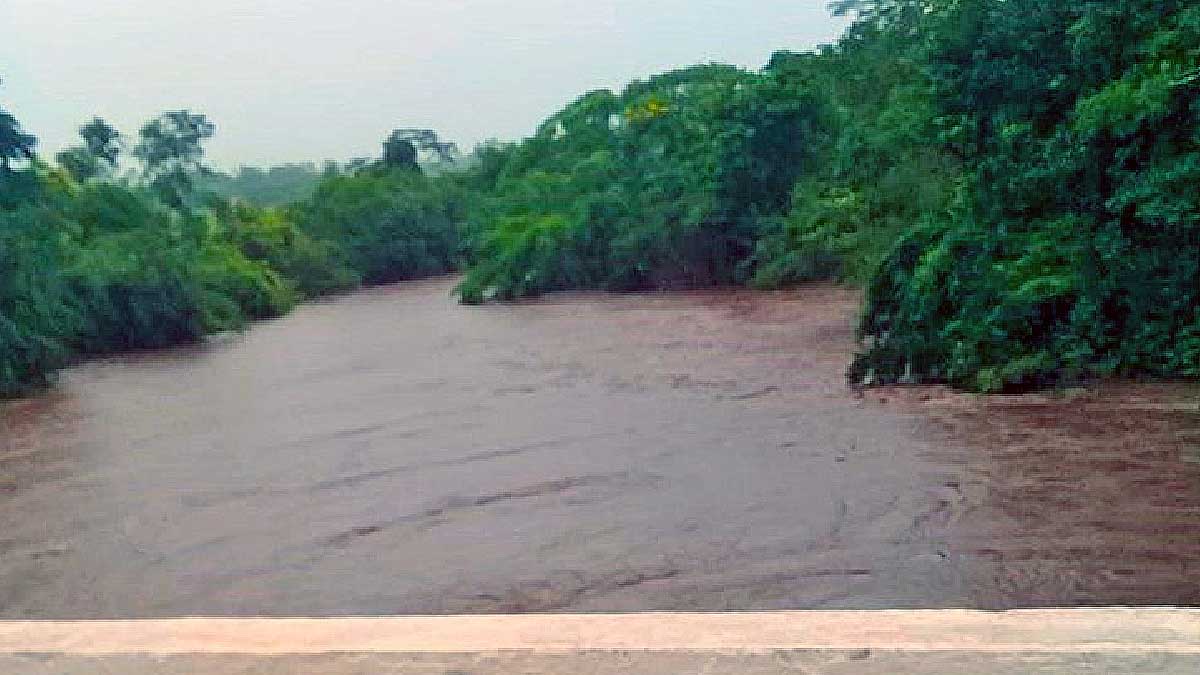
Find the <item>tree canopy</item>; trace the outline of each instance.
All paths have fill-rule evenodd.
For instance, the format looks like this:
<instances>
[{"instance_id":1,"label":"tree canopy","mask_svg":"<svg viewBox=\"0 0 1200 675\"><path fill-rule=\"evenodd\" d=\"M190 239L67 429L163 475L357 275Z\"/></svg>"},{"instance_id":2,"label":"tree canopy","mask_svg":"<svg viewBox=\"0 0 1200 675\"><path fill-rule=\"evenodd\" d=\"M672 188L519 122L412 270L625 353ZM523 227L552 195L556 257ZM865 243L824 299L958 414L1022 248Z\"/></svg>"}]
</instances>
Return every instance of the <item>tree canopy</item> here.
<instances>
[{"instance_id":1,"label":"tree canopy","mask_svg":"<svg viewBox=\"0 0 1200 675\"><path fill-rule=\"evenodd\" d=\"M187 110L167 111L145 124L139 131L137 144L134 149L134 155L143 163L146 179L163 201L173 207L182 207L193 190L196 177L209 171L202 161L204 153L203 143L213 136L216 126L202 114L194 114Z\"/></svg>"},{"instance_id":2,"label":"tree canopy","mask_svg":"<svg viewBox=\"0 0 1200 675\"><path fill-rule=\"evenodd\" d=\"M15 117L0 107L0 169L7 171L11 169L11 162L24 159L31 159L37 143L36 137L23 131Z\"/></svg>"},{"instance_id":3,"label":"tree canopy","mask_svg":"<svg viewBox=\"0 0 1200 675\"><path fill-rule=\"evenodd\" d=\"M1200 42L1200 8L1184 0L837 0L830 8L854 19L839 40L807 53L779 51L759 70L709 63L661 73L613 90L584 92L517 143L486 142L466 157L430 129L398 128L383 141L382 155L324 168L241 169L236 176L215 175L204 163L203 146L216 129L205 116L185 110L164 113L141 127L131 154L142 170L129 180L113 175L123 147L120 133L98 118L81 128L82 143L59 154L56 167L34 157L36 139L0 109L0 269L0 341L13 357L1 363L0 390L48 372L59 354L186 339L252 317L283 311L295 297L457 269L465 272L458 290L463 301L510 300L566 288L628 290L734 284L774 287L828 278L865 287L861 350L848 370L854 382L938 381L989 392L1114 376L1200 377Z\"/></svg>"}]
</instances>

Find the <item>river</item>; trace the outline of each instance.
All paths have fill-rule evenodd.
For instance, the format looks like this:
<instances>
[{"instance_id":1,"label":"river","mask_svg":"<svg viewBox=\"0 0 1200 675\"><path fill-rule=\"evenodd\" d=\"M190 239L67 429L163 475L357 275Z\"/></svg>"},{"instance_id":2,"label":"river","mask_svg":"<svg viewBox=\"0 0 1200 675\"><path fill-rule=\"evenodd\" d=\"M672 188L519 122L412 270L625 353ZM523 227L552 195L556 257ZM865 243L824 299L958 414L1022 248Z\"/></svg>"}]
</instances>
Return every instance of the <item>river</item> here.
<instances>
[{"instance_id":1,"label":"river","mask_svg":"<svg viewBox=\"0 0 1200 675\"><path fill-rule=\"evenodd\" d=\"M852 347L856 293L827 285L770 294L736 290L640 295L567 294L516 305L462 307L451 298L452 278L372 289L299 308L293 315L191 347L118 356L73 367L51 392L0 407L0 616L7 618L115 618L187 615L328 615L409 613L1025 606L1044 604L1200 604L1200 472L1190 459L1191 389L1181 386L985 401L937 389L851 391L842 377ZM1112 410L1137 410L1124 423Z\"/></svg>"}]
</instances>

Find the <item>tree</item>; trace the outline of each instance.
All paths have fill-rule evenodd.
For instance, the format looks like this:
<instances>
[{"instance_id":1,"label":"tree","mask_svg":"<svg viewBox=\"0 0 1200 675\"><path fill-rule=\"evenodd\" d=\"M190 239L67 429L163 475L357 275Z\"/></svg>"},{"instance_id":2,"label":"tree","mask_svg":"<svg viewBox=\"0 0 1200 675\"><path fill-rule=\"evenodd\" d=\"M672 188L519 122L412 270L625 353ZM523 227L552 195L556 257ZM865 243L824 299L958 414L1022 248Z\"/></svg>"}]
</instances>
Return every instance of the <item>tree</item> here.
<instances>
[{"instance_id":1,"label":"tree","mask_svg":"<svg viewBox=\"0 0 1200 675\"><path fill-rule=\"evenodd\" d=\"M91 155L106 162L111 166L116 165L121 149L121 135L117 130L101 118L96 117L88 123L79 128L79 133L84 142L85 147Z\"/></svg>"},{"instance_id":2,"label":"tree","mask_svg":"<svg viewBox=\"0 0 1200 675\"><path fill-rule=\"evenodd\" d=\"M120 151L120 135L116 130L98 117L79 128L79 133L84 142L82 146L71 146L56 154L55 158L58 164L78 181L82 182L108 172L115 168Z\"/></svg>"},{"instance_id":3,"label":"tree","mask_svg":"<svg viewBox=\"0 0 1200 675\"><path fill-rule=\"evenodd\" d=\"M918 225L900 238L870 285L861 333L871 341L852 369L852 375L878 381L903 377L943 380L985 390L1026 387L1099 376L1144 374L1200 377L1200 259L1194 254L1200 231L1200 200L1194 187L1200 179L1199 137L1200 7L1183 0L1128 0L1123 2L1010 0L957 0L943 11L924 13L914 33L930 50L923 60L937 112L938 136L949 152L963 159L965 175L951 211Z\"/></svg>"},{"instance_id":4,"label":"tree","mask_svg":"<svg viewBox=\"0 0 1200 675\"><path fill-rule=\"evenodd\" d=\"M34 148L37 142L35 137L23 132L18 121L4 109L0 108L0 211L27 200L39 191L39 181L32 171L15 171L11 163L15 161L30 160L34 158Z\"/></svg>"},{"instance_id":5,"label":"tree","mask_svg":"<svg viewBox=\"0 0 1200 675\"><path fill-rule=\"evenodd\" d=\"M79 133L84 142L83 146L71 146L56 154L56 162L77 180L81 182L106 173L115 168L121 148L119 132L97 116L90 122L79 128Z\"/></svg>"},{"instance_id":6,"label":"tree","mask_svg":"<svg viewBox=\"0 0 1200 675\"><path fill-rule=\"evenodd\" d=\"M32 158L37 141L34 136L23 132L17 119L5 110L0 107L0 170L9 171L11 166L11 162Z\"/></svg>"},{"instance_id":7,"label":"tree","mask_svg":"<svg viewBox=\"0 0 1200 675\"><path fill-rule=\"evenodd\" d=\"M440 139L436 131L430 129L408 128L401 128L393 131L384 144L384 165L390 168L401 166L415 168L421 161L443 164L455 162L460 156L458 146L452 142L445 142Z\"/></svg>"},{"instance_id":8,"label":"tree","mask_svg":"<svg viewBox=\"0 0 1200 675\"><path fill-rule=\"evenodd\" d=\"M158 193L163 202L175 208L181 208L186 204L194 188L195 177L209 173L203 162L203 143L214 135L215 127L203 114L194 114L187 110L165 112L145 125L139 132L139 142L134 150L135 156L142 162L147 183Z\"/></svg>"},{"instance_id":9,"label":"tree","mask_svg":"<svg viewBox=\"0 0 1200 675\"><path fill-rule=\"evenodd\" d=\"M100 162L83 146L71 146L61 151L55 155L55 161L78 182L84 182L101 174L102 168Z\"/></svg>"},{"instance_id":10,"label":"tree","mask_svg":"<svg viewBox=\"0 0 1200 675\"><path fill-rule=\"evenodd\" d=\"M417 147L398 130L393 132L383 143L383 166L389 169L419 170L417 163Z\"/></svg>"},{"instance_id":11,"label":"tree","mask_svg":"<svg viewBox=\"0 0 1200 675\"><path fill-rule=\"evenodd\" d=\"M729 65L709 64L664 73L629 85L620 93L604 90L590 91L545 121L533 136L518 144L477 152L467 176L492 195L474 212L466 231L474 264L459 290L464 300L505 299L570 288L630 289L743 282L754 265L754 244L762 220L785 210L796 177L810 169L825 141L826 104L803 81L775 71L755 73Z\"/></svg>"}]
</instances>

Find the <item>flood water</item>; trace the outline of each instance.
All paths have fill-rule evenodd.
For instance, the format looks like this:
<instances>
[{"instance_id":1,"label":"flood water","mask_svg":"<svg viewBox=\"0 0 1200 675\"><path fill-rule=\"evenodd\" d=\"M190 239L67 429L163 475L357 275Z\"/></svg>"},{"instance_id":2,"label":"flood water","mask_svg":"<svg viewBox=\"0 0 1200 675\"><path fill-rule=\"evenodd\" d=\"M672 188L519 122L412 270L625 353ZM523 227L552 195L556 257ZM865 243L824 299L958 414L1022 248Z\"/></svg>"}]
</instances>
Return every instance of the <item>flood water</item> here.
<instances>
[{"instance_id":1,"label":"flood water","mask_svg":"<svg viewBox=\"0 0 1200 675\"><path fill-rule=\"evenodd\" d=\"M936 389L852 392L842 377L853 343L854 292L825 286L778 293L731 291L625 296L573 294L515 306L459 307L449 294L454 280L440 279L375 289L300 308L292 315L200 346L116 357L72 369L52 392L0 406L0 616L11 618L152 617L174 615L316 615L484 612L1028 606L1047 604L1200 604L1200 470L1194 456L1195 398L1190 387L1126 387L1058 397L982 401Z\"/></svg>"}]
</instances>

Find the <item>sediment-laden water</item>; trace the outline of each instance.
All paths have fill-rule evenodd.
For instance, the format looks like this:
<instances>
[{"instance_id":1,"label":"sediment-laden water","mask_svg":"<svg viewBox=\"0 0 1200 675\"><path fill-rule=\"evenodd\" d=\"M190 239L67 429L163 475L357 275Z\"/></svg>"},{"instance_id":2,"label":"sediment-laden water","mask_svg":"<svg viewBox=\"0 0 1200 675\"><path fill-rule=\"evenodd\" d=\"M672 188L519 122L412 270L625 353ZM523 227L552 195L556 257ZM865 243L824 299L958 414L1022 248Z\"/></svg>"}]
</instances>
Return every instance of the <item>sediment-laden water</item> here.
<instances>
[{"instance_id":1,"label":"sediment-laden water","mask_svg":"<svg viewBox=\"0 0 1200 675\"><path fill-rule=\"evenodd\" d=\"M301 308L293 315L202 346L123 356L75 368L45 396L3 404L0 416L0 616L54 618L556 611L1021 606L1048 604L1200 604L1200 467L1191 461L1192 391L1185 387L1109 388L1073 396L981 401L936 389L853 392L843 381L858 298L850 291L825 286L773 293L733 291L623 296L572 294L514 306L461 307L450 297L452 279L380 288Z\"/></svg>"}]
</instances>

